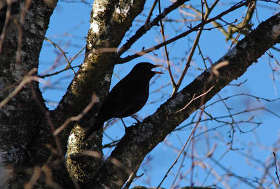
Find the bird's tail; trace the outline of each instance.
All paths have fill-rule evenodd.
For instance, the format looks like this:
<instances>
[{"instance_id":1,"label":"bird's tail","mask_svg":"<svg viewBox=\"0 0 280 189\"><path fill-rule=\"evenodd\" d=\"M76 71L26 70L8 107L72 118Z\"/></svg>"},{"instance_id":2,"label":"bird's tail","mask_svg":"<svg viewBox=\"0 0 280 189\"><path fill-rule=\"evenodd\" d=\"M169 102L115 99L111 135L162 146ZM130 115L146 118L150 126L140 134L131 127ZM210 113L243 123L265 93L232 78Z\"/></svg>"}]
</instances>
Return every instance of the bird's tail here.
<instances>
[{"instance_id":1,"label":"bird's tail","mask_svg":"<svg viewBox=\"0 0 280 189\"><path fill-rule=\"evenodd\" d=\"M103 129L104 120L102 118L98 117L97 117L95 122L94 124L90 126L88 130L86 130L85 139L85 140L89 138L87 137L90 137L93 133L98 131L102 129Z\"/></svg>"}]
</instances>

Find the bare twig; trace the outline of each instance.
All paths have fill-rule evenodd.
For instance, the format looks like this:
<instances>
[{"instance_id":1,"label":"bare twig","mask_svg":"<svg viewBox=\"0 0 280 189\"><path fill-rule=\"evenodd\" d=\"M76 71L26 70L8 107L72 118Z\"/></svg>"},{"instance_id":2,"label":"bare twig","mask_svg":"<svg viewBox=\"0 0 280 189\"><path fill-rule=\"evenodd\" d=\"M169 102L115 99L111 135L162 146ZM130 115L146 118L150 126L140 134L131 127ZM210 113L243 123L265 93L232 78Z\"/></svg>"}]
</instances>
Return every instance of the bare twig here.
<instances>
[{"instance_id":1,"label":"bare twig","mask_svg":"<svg viewBox=\"0 0 280 189\"><path fill-rule=\"evenodd\" d=\"M145 22L145 25L148 25L150 21L150 19L152 15L154 9L156 5L158 0L155 0L152 6L152 8L151 8L147 18ZM160 14L161 14L161 13L160 12Z\"/></svg>"},{"instance_id":2,"label":"bare twig","mask_svg":"<svg viewBox=\"0 0 280 189\"><path fill-rule=\"evenodd\" d=\"M0 33L1 34L0 37L0 54L2 51L2 47L4 40L6 32L7 26L11 16L11 7L12 1L7 1L7 7L6 16L4 24L2 31L2 33Z\"/></svg>"},{"instance_id":3,"label":"bare twig","mask_svg":"<svg viewBox=\"0 0 280 189\"><path fill-rule=\"evenodd\" d=\"M280 183L280 181L278 173L277 162L276 154L277 153L273 152L274 160L275 168L275 172L279 185Z\"/></svg>"},{"instance_id":4,"label":"bare twig","mask_svg":"<svg viewBox=\"0 0 280 189\"><path fill-rule=\"evenodd\" d=\"M50 74L48 74L40 75L39 77L43 78L53 76L61 73L70 69L74 70L72 69L76 68L81 66L80 65L76 66L70 66L69 68L69 64L67 64L67 66L63 69ZM80 49L79 52L74 55L69 61L70 65L71 65L72 62L85 50L85 47L84 47Z\"/></svg>"},{"instance_id":5,"label":"bare twig","mask_svg":"<svg viewBox=\"0 0 280 189\"><path fill-rule=\"evenodd\" d=\"M36 82L43 81L42 79L36 76L32 76L37 72L37 69L35 68L28 72L28 73L17 86L13 91L13 92L8 95L5 99L0 102L0 108L2 108L4 106L14 97L22 90L25 85L33 81L38 81Z\"/></svg>"},{"instance_id":6,"label":"bare twig","mask_svg":"<svg viewBox=\"0 0 280 189\"><path fill-rule=\"evenodd\" d=\"M40 75L39 77L43 78L50 77L56 75L57 75L68 70L72 68L75 68L80 67L80 64L79 66L75 66L71 67L71 68L67 67L63 69L50 74L48 74Z\"/></svg>"},{"instance_id":7,"label":"bare twig","mask_svg":"<svg viewBox=\"0 0 280 189\"><path fill-rule=\"evenodd\" d=\"M120 56L129 49L132 45L135 42L141 37L152 27L158 24L159 20L163 18L168 14L177 8L181 5L190 0L179 0L177 1L165 9L162 14L159 15L155 18L154 18L152 22L151 22L147 25L145 24L137 30L135 34L118 50L117 54Z\"/></svg>"},{"instance_id":8,"label":"bare twig","mask_svg":"<svg viewBox=\"0 0 280 189\"><path fill-rule=\"evenodd\" d=\"M54 42L48 38L46 37L45 36L45 40L49 42L50 43L62 53L67 63L67 67L65 68L69 68L73 71L74 75L76 75L75 71L71 65L72 60L71 62L66 55L65 51L58 45Z\"/></svg>"},{"instance_id":9,"label":"bare twig","mask_svg":"<svg viewBox=\"0 0 280 189\"><path fill-rule=\"evenodd\" d=\"M190 66L191 61L194 53L199 41L203 28L205 24L204 25L205 20L207 20L211 12L217 4L219 0L216 0L210 8L208 8L208 6L206 2L204 4L205 4L206 10L205 14L201 16L201 26L198 32L196 37L189 55L184 69L179 80L176 85L176 87L172 94L172 96L175 95L179 88ZM202 14L203 12L203 5L202 6Z\"/></svg>"},{"instance_id":10,"label":"bare twig","mask_svg":"<svg viewBox=\"0 0 280 189\"><path fill-rule=\"evenodd\" d=\"M257 187L250 182L248 181L244 178L236 174L229 169L223 166L220 162L216 160L212 157L208 158L213 161L216 165L229 174L234 177L248 186L249 186L254 189L257 188Z\"/></svg>"},{"instance_id":11,"label":"bare twig","mask_svg":"<svg viewBox=\"0 0 280 189\"><path fill-rule=\"evenodd\" d=\"M69 118L66 120L65 121L62 125L53 132L53 133L56 137L62 130L66 128L68 124L74 121L79 121L86 113L90 111L90 110L93 106L95 104L98 102L99 102L99 98L95 95L97 94L93 94L92 96L92 100L91 101L85 108L81 113L76 116L73 116Z\"/></svg>"},{"instance_id":12,"label":"bare twig","mask_svg":"<svg viewBox=\"0 0 280 189\"><path fill-rule=\"evenodd\" d=\"M164 45L165 55L166 55L167 67L168 71L171 81L171 83L174 91L177 88L176 83L172 74L170 63L169 56L167 48L167 45ZM164 29L164 26L162 22L162 19L160 19L161 35L162 33L163 42L165 42L166 41ZM161 5L160 0L159 0L158 4L159 14L161 14Z\"/></svg>"},{"instance_id":13,"label":"bare twig","mask_svg":"<svg viewBox=\"0 0 280 189\"><path fill-rule=\"evenodd\" d=\"M32 189L33 187L38 181L40 177L41 173L41 168L39 166L35 166L33 169L33 173L29 181L24 184L24 189Z\"/></svg>"},{"instance_id":14,"label":"bare twig","mask_svg":"<svg viewBox=\"0 0 280 189\"><path fill-rule=\"evenodd\" d=\"M187 146L189 142L192 138L193 137L196 130L200 122L201 117L203 113L203 109L200 113L200 115L198 121L197 121L195 126L192 130L192 131L187 140L181 149L181 150L174 161L165 174L159 185L158 184L157 189L159 189L161 185L167 177L172 168L175 166L181 155L184 151L186 146Z\"/></svg>"},{"instance_id":15,"label":"bare twig","mask_svg":"<svg viewBox=\"0 0 280 189\"><path fill-rule=\"evenodd\" d=\"M151 52L164 46L165 45L172 43L182 38L195 31L199 30L199 28L203 25L205 25L215 20L219 19L225 15L244 6L248 4L247 0L246 2L244 2L242 1L229 8L229 9L210 19L206 20L205 21L204 23L200 23L195 26L189 30L178 35L168 40L167 41L154 46L154 47L149 48L142 51L136 52L135 54L126 56L127 57L121 58L120 57L119 64L121 64L127 62L144 55L145 54Z\"/></svg>"},{"instance_id":16,"label":"bare twig","mask_svg":"<svg viewBox=\"0 0 280 189\"><path fill-rule=\"evenodd\" d=\"M210 92L214 87L213 85L212 87L210 87L207 91L196 97L193 97L189 103L187 103L184 107L174 113L177 113L186 109L191 103L199 98L204 96Z\"/></svg>"},{"instance_id":17,"label":"bare twig","mask_svg":"<svg viewBox=\"0 0 280 189\"><path fill-rule=\"evenodd\" d=\"M159 189L159 188L163 182L167 177L172 168L174 167L180 157L183 152L184 152L185 148L191 139L192 140L193 140L195 133L196 129L197 129L202 118L203 112L204 114L205 107L203 107L200 112L198 120L197 119L195 127L192 130L192 131L187 140L183 146L181 150L177 156L175 160L172 165L171 165L166 173L160 183L157 187L157 189ZM200 104L203 105L205 100L205 96L202 96L202 99ZM210 88L210 89L211 90L213 87ZM192 188L192 184L191 182L191 186ZM205 92L205 87L204 90ZM206 93L207 95L207 90ZM193 164L192 165L193 167Z\"/></svg>"}]
</instances>

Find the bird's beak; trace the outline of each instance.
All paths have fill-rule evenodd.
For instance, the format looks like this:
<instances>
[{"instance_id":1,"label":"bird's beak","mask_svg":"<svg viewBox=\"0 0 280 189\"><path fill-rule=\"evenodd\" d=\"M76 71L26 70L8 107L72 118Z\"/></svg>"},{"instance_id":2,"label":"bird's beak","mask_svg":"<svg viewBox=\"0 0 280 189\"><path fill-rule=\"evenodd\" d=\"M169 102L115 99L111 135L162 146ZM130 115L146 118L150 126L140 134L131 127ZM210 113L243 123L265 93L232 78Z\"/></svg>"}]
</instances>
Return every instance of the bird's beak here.
<instances>
[{"instance_id":1,"label":"bird's beak","mask_svg":"<svg viewBox=\"0 0 280 189\"><path fill-rule=\"evenodd\" d=\"M163 72L156 71L152 71L156 74L163 74ZM154 68L160 67L164 67L161 65L154 65Z\"/></svg>"}]
</instances>

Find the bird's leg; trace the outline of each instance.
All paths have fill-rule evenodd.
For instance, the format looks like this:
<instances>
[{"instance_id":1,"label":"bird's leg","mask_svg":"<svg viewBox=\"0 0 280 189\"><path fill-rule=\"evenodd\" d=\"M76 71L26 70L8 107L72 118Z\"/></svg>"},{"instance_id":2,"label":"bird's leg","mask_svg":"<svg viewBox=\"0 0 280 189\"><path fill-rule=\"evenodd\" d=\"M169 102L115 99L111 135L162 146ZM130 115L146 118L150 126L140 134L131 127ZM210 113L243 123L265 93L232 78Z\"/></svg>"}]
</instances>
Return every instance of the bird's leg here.
<instances>
[{"instance_id":1,"label":"bird's leg","mask_svg":"<svg viewBox=\"0 0 280 189\"><path fill-rule=\"evenodd\" d=\"M125 129L126 131L128 127L126 125L122 118L120 118L122 122Z\"/></svg>"},{"instance_id":2,"label":"bird's leg","mask_svg":"<svg viewBox=\"0 0 280 189\"><path fill-rule=\"evenodd\" d=\"M135 119L138 124L142 122L138 119L137 120L137 115L133 114L135 115L130 116L134 119Z\"/></svg>"}]
</instances>

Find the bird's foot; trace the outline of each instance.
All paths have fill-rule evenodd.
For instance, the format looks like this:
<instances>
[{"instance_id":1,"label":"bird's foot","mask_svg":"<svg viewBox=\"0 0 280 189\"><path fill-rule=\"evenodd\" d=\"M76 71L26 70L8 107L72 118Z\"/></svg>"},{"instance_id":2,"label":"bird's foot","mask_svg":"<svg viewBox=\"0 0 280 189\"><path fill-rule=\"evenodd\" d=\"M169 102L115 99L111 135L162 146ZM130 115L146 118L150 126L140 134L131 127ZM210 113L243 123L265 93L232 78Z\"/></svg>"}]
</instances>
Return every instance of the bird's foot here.
<instances>
[{"instance_id":1,"label":"bird's foot","mask_svg":"<svg viewBox=\"0 0 280 189\"><path fill-rule=\"evenodd\" d=\"M122 123L125 129L125 132L128 128L122 118L121 119Z\"/></svg>"},{"instance_id":2,"label":"bird's foot","mask_svg":"<svg viewBox=\"0 0 280 189\"><path fill-rule=\"evenodd\" d=\"M141 122L137 117L137 115L132 115L131 117L136 120L137 124L140 124Z\"/></svg>"}]
</instances>

